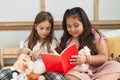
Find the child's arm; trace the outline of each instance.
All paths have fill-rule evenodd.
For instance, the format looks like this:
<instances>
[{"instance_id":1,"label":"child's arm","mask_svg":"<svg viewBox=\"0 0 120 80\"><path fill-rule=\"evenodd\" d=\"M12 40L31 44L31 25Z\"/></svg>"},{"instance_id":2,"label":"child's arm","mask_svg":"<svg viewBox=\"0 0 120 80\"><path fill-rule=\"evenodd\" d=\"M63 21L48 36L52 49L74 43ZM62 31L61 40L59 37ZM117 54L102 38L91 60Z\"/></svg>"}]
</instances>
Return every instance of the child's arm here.
<instances>
[{"instance_id":1,"label":"child's arm","mask_svg":"<svg viewBox=\"0 0 120 80\"><path fill-rule=\"evenodd\" d=\"M24 54L22 53L29 55L30 56L31 51L32 50L27 47L28 43L26 42L25 44L24 41L21 41L20 44L20 49L18 51L18 57L20 54Z\"/></svg>"},{"instance_id":2,"label":"child's arm","mask_svg":"<svg viewBox=\"0 0 120 80\"><path fill-rule=\"evenodd\" d=\"M26 48L20 48L18 51L18 56L21 54L26 54L30 56L31 50L32 49Z\"/></svg>"}]
</instances>

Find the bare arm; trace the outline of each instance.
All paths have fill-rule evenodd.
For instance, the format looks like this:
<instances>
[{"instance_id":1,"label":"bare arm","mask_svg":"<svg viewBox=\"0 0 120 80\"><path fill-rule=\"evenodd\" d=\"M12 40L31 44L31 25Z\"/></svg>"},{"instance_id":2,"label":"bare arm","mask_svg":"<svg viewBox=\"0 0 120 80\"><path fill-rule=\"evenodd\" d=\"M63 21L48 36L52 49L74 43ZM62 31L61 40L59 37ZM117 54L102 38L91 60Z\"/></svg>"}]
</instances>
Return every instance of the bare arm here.
<instances>
[{"instance_id":1,"label":"bare arm","mask_svg":"<svg viewBox=\"0 0 120 80\"><path fill-rule=\"evenodd\" d=\"M31 51L31 49L27 48L20 48L18 51L18 56L21 54L25 54L30 55Z\"/></svg>"},{"instance_id":2,"label":"bare arm","mask_svg":"<svg viewBox=\"0 0 120 80\"><path fill-rule=\"evenodd\" d=\"M97 55L81 55L73 56L75 55L71 56L73 58L70 59L71 63L72 64L79 65L85 63L87 63L93 65L97 65L95 66L103 64L104 62L108 60L108 53L106 41L104 39L100 39L102 40L95 43L95 44L97 51Z\"/></svg>"},{"instance_id":3,"label":"bare arm","mask_svg":"<svg viewBox=\"0 0 120 80\"><path fill-rule=\"evenodd\" d=\"M97 55L94 55L90 56L90 60L91 60L90 64L95 65L100 65L104 63L104 62L108 60L108 51L106 41L103 39L101 39L101 40L95 43L95 44L97 51ZM89 64L89 61L88 62Z\"/></svg>"}]
</instances>

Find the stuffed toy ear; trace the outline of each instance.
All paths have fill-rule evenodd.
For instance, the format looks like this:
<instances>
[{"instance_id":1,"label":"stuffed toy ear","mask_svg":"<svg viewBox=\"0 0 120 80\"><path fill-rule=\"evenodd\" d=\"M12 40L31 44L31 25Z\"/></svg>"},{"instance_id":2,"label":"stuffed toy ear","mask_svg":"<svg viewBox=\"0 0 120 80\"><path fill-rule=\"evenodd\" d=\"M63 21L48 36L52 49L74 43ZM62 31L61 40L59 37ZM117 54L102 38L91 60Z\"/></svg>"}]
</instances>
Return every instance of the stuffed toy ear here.
<instances>
[{"instance_id":1,"label":"stuffed toy ear","mask_svg":"<svg viewBox=\"0 0 120 80\"><path fill-rule=\"evenodd\" d=\"M24 72L23 66L24 66L23 62L19 61L16 61L13 66L14 69L20 71Z\"/></svg>"},{"instance_id":2,"label":"stuffed toy ear","mask_svg":"<svg viewBox=\"0 0 120 80\"><path fill-rule=\"evenodd\" d=\"M21 54L21 56L20 54L17 60L20 61L21 61L21 60L26 62L30 62L31 60L29 56L25 54Z\"/></svg>"},{"instance_id":3,"label":"stuffed toy ear","mask_svg":"<svg viewBox=\"0 0 120 80\"><path fill-rule=\"evenodd\" d=\"M28 67L28 63L30 62L25 59L23 59L23 64L25 69L29 68Z\"/></svg>"},{"instance_id":4,"label":"stuffed toy ear","mask_svg":"<svg viewBox=\"0 0 120 80\"><path fill-rule=\"evenodd\" d=\"M28 70L28 64L26 64L26 63L21 61L17 61L13 66L14 69L22 72L23 73L28 74L29 73Z\"/></svg>"}]
</instances>

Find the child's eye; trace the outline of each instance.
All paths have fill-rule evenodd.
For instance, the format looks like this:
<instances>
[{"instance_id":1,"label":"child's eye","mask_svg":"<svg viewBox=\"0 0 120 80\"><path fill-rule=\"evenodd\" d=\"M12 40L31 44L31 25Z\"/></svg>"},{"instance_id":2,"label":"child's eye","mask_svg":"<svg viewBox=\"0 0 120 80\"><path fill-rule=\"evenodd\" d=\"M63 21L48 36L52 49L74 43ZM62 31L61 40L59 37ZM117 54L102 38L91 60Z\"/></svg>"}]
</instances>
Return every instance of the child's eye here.
<instances>
[{"instance_id":1,"label":"child's eye","mask_svg":"<svg viewBox=\"0 0 120 80\"><path fill-rule=\"evenodd\" d=\"M78 24L76 25L74 26L77 27L80 25Z\"/></svg>"},{"instance_id":2,"label":"child's eye","mask_svg":"<svg viewBox=\"0 0 120 80\"><path fill-rule=\"evenodd\" d=\"M45 28L40 28L38 29L43 30Z\"/></svg>"},{"instance_id":3,"label":"child's eye","mask_svg":"<svg viewBox=\"0 0 120 80\"><path fill-rule=\"evenodd\" d=\"M52 28L47 28L47 30L50 30Z\"/></svg>"},{"instance_id":4,"label":"child's eye","mask_svg":"<svg viewBox=\"0 0 120 80\"><path fill-rule=\"evenodd\" d=\"M69 26L68 24L67 28L71 28L70 24Z\"/></svg>"}]
</instances>

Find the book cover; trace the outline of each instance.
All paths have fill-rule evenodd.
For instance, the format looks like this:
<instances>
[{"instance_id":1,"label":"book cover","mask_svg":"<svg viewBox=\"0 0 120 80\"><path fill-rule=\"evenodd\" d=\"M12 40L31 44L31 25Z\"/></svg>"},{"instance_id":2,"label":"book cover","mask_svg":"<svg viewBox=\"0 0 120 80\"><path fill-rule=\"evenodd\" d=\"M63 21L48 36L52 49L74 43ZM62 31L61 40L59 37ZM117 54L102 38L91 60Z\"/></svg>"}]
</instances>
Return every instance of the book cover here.
<instances>
[{"instance_id":1,"label":"book cover","mask_svg":"<svg viewBox=\"0 0 120 80\"><path fill-rule=\"evenodd\" d=\"M78 55L78 50L75 43L69 46L65 49L62 51L60 55L52 54L47 53L49 54L40 54L41 57L45 65L47 73L48 72L60 72L64 74L66 73L76 65L74 65L70 64L70 61L71 55Z\"/></svg>"}]
</instances>

